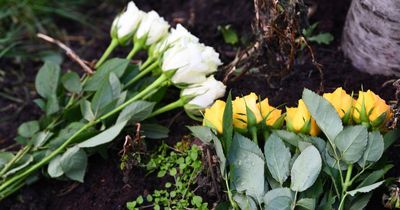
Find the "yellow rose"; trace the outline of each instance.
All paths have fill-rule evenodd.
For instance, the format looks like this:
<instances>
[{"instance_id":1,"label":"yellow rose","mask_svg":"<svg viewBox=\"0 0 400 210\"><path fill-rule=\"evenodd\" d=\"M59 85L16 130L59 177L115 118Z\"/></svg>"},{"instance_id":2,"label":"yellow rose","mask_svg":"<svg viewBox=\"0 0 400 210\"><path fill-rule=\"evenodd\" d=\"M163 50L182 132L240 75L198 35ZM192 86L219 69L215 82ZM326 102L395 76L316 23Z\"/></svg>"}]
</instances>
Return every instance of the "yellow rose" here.
<instances>
[{"instance_id":1,"label":"yellow rose","mask_svg":"<svg viewBox=\"0 0 400 210\"><path fill-rule=\"evenodd\" d=\"M339 87L332 93L327 93L323 94L324 98L331 103L338 113L343 122L347 124L350 120L352 115L353 109L353 105L355 100L340 87Z\"/></svg>"},{"instance_id":2,"label":"yellow rose","mask_svg":"<svg viewBox=\"0 0 400 210\"><path fill-rule=\"evenodd\" d=\"M206 108L205 110L203 122L203 125L209 127L214 128L216 129L218 133L222 134L223 130L223 115L225 108L226 104L224 101L218 100L209 108Z\"/></svg>"},{"instance_id":3,"label":"yellow rose","mask_svg":"<svg viewBox=\"0 0 400 210\"><path fill-rule=\"evenodd\" d=\"M248 107L253 114L255 118L255 122L250 122L251 126L253 126L258 123L262 120L262 117L259 108L257 104L258 96L254 93L250 93L250 94L240 98L241 97L236 97L236 99L232 101L233 119L233 123L234 127L242 129L246 129L247 127L248 121L247 123L248 118L246 110L246 106Z\"/></svg>"},{"instance_id":4,"label":"yellow rose","mask_svg":"<svg viewBox=\"0 0 400 210\"><path fill-rule=\"evenodd\" d=\"M276 124L279 123L278 121L280 120L282 111L281 110L276 108L269 105L268 98L265 98L264 100L258 103L259 110L261 111L262 118L265 120L266 124L267 125L272 127L276 126L280 126Z\"/></svg>"},{"instance_id":5,"label":"yellow rose","mask_svg":"<svg viewBox=\"0 0 400 210\"><path fill-rule=\"evenodd\" d=\"M288 130L293 132L300 133L310 134L312 136L316 136L318 135L320 131L314 119L312 119L310 114L307 108L302 99L300 99L298 103L298 107L287 107L286 110L286 118L285 116L286 123Z\"/></svg>"},{"instance_id":6,"label":"yellow rose","mask_svg":"<svg viewBox=\"0 0 400 210\"><path fill-rule=\"evenodd\" d=\"M385 124L391 118L393 114L390 106L386 104L385 100L381 99L378 95L369 90L367 92L359 91L359 95L357 100L355 104L355 109L353 115L353 120L358 123L368 123L374 127L379 127Z\"/></svg>"}]
</instances>

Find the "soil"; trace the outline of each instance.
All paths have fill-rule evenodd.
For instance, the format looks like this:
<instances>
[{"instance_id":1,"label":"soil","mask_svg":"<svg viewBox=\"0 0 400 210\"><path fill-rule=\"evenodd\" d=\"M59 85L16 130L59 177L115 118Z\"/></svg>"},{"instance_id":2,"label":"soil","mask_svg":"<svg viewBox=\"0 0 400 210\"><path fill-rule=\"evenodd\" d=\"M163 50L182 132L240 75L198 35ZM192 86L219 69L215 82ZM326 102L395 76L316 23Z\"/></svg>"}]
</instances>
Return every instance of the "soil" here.
<instances>
[{"instance_id":1,"label":"soil","mask_svg":"<svg viewBox=\"0 0 400 210\"><path fill-rule=\"evenodd\" d=\"M146 176L146 172L138 167L131 172L127 182L123 181L124 174L119 170L119 152L122 148L122 138L111 145L108 153L109 157L105 159L97 155L92 156L89 161L89 167L83 185L73 182L48 179L44 178L29 186L25 187L17 194L3 201L0 205L0 209L121 209L125 209L126 202L155 189L162 182L153 175ZM181 23L208 45L215 47L220 54L224 63L228 63L234 58L237 48L226 44L217 28L221 25L231 24L241 37L250 37L253 14L253 1L240 0L136 0L138 7L148 11L152 9L157 11L172 24ZM340 86L347 90L354 90L356 94L361 89L370 89L386 100L395 100L395 89L389 81L395 78L382 76L373 76L357 71L343 56L340 50L340 40L342 28L350 1L346 0L330 1L319 0L317 12L311 17L310 22L320 21L318 30L332 33L335 38L334 42L327 46L323 45L312 45L318 62L323 65L323 83L325 91L330 91ZM300 62L294 66L294 70L281 80L272 81L260 75L248 74L236 81L228 84L234 96L244 95L254 91L264 97L268 96L273 106L282 104L295 105L300 97L303 87L317 91L320 87L320 74L307 58L304 62ZM11 89L22 102L11 101L0 97L0 107L8 107L4 110L0 109L0 115L3 119L0 123L0 148L5 148L12 144L12 140L20 123L38 117L40 112L31 101L36 97L34 90L34 76L40 66L40 62L31 62L25 72L15 74L7 74L5 80L0 82L0 90ZM93 19L98 31L85 27L81 27L61 21L60 26L65 27L68 35L80 37L81 42L63 40L80 55L87 60L97 59L106 47L109 41L109 27L115 14L122 8L125 3L119 2L112 5L102 4L93 9L88 13ZM185 125L194 123L180 111L176 111L159 118L167 125L171 124L171 136L166 142L171 145L183 138L189 133ZM367 209L383 209L380 200L382 193L378 192L374 196ZM9 60L2 60L0 64L9 68L20 68ZM64 69L70 68L76 70L80 70L78 66L66 59ZM205 194L204 196L211 206L216 200L216 195ZM400 156L398 152L391 151L391 160L398 160ZM118 50L116 54L125 55L125 50ZM399 163L395 162L395 168L399 168ZM394 171L391 175L400 175ZM156 145L162 143L157 140ZM176 119L171 122L171 118Z\"/></svg>"}]
</instances>

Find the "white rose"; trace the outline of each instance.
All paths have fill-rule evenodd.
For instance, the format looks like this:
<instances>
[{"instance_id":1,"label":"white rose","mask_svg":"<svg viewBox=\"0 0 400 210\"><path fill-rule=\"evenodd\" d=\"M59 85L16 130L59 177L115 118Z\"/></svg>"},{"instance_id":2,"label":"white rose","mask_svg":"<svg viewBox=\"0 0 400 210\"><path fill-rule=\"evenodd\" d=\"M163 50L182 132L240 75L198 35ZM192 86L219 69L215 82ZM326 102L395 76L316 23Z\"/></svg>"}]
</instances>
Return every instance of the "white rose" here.
<instances>
[{"instance_id":1,"label":"white rose","mask_svg":"<svg viewBox=\"0 0 400 210\"><path fill-rule=\"evenodd\" d=\"M112 25L111 35L113 39L114 38L118 39L121 44L125 44L126 42L130 40L133 34L136 30L144 14L144 12L138 9L133 1L129 2L126 10L115 18Z\"/></svg>"},{"instance_id":2,"label":"white rose","mask_svg":"<svg viewBox=\"0 0 400 210\"><path fill-rule=\"evenodd\" d=\"M223 97L225 93L226 87L223 83L215 79L214 76L210 76L203 82L198 84L194 84L189 86L181 92L181 97L186 97L190 99L190 100L185 106L186 109L192 110L196 109L198 110L202 110L212 105L217 98Z\"/></svg>"},{"instance_id":3,"label":"white rose","mask_svg":"<svg viewBox=\"0 0 400 210\"><path fill-rule=\"evenodd\" d=\"M185 43L192 42L197 43L200 41L199 40L196 36L192 35L189 31L180 24L178 24L174 30L173 28L166 38L162 41L153 46L150 51L151 56L156 57L157 57L166 51L166 50L174 45L178 44L182 42L187 42Z\"/></svg>"},{"instance_id":4,"label":"white rose","mask_svg":"<svg viewBox=\"0 0 400 210\"><path fill-rule=\"evenodd\" d=\"M157 12L153 11L149 11L151 12L146 13L143 18L140 24L136 33L136 39L146 39L145 46L149 46L159 41L163 38L168 34L169 26L169 25L163 18L159 16Z\"/></svg>"},{"instance_id":5,"label":"white rose","mask_svg":"<svg viewBox=\"0 0 400 210\"><path fill-rule=\"evenodd\" d=\"M176 70L176 71L172 78L172 82L176 84L191 84L198 83L202 82L206 80L206 76L216 71L218 66L222 63L219 59L219 54L214 51L211 47L207 47L202 44L198 43L189 42L186 40L179 40L170 48L164 53L162 66L162 70L165 71Z\"/></svg>"}]
</instances>

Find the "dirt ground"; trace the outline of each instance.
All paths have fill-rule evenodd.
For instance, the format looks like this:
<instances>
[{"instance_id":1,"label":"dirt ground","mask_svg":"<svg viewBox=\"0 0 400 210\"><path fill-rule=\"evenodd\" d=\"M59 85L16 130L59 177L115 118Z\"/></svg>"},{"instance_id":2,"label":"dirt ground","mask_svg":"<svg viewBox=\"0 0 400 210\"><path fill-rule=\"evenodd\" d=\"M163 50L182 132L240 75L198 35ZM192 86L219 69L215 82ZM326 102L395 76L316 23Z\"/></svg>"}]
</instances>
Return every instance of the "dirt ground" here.
<instances>
[{"instance_id":1,"label":"dirt ground","mask_svg":"<svg viewBox=\"0 0 400 210\"><path fill-rule=\"evenodd\" d=\"M140 195L151 191L161 183L152 175L146 176L144 169L136 168L130 173L128 183L123 181L124 174L119 170L119 151L122 147L122 138L110 146L108 160L96 155L90 158L88 171L83 185L74 182L42 179L30 186L23 188L21 192L3 201L0 205L1 209L125 209L125 203ZM236 49L224 43L222 36L217 29L219 25L231 24L240 36L249 36L251 32L251 27L253 15L253 1L239 0L136 0L137 5L144 10L156 10L172 24L181 23L187 27L206 44L215 47L220 54L224 63L229 63L234 57ZM336 39L328 46L314 45L314 52L319 63L323 65L325 91L330 91L341 85L346 90L351 90L370 89L386 100L395 100L395 89L389 81L395 78L380 76L371 76L355 70L343 56L340 50L340 41L342 28L350 0L328 1L319 0L316 14L311 18L310 22L320 21L319 30L332 33ZM315 90L319 89L320 75L309 60L302 64L296 64L293 71L280 81L268 81L265 77L249 74L234 82L227 84L234 96L243 95L254 91L264 97L268 96L274 106L282 104L295 105L300 97L303 87ZM0 98L0 107L8 107L5 111L1 109L0 115L3 119L0 123L0 148L4 148L10 145L20 123L38 117L40 112L31 101L36 97L34 90L34 76L40 66L40 62L33 62L24 73L25 77L18 81L18 76L9 74L4 81L0 81L0 88L9 88L15 90L15 96L22 99L21 103ZM96 16L94 20L99 31L71 26L64 22L60 23L61 27L65 25L69 36L80 36L81 42L73 41L66 42L80 55L87 60L98 59L109 42L109 27L114 16L124 4L119 3L111 7L101 6L95 9ZM171 126L171 136L166 142L172 144L182 138L189 133L184 125L196 123L191 121L180 110L168 114L177 117ZM368 208L374 210L383 208L380 203L381 192L376 192ZM79 67L66 59L64 67L79 71ZM215 195L204 193L205 198L212 204L216 199ZM161 116L160 120L166 124L171 123L168 116ZM392 151L391 160L399 159L399 153ZM0 61L1 66L13 67L6 61ZM125 55L126 51L120 49L116 54ZM395 162L395 168L399 169L399 163ZM400 175L395 170L391 175Z\"/></svg>"}]
</instances>

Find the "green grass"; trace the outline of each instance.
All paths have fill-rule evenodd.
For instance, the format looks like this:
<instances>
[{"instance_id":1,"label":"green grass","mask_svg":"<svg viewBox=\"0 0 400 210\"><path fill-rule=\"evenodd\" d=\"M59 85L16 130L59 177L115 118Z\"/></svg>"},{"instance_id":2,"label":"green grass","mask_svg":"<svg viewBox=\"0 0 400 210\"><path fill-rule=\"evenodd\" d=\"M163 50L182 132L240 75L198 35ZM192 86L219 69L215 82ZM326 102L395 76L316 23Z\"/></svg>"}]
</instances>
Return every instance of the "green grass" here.
<instances>
[{"instance_id":1,"label":"green grass","mask_svg":"<svg viewBox=\"0 0 400 210\"><path fill-rule=\"evenodd\" d=\"M56 37L61 35L64 31L57 24L57 20L71 20L79 24L87 25L85 17L80 9L90 1L87 0L0 0L0 58L7 57L14 57L23 58L35 56L29 52L29 49L35 49L35 51L46 50L42 43L37 42L35 39L37 32L48 34Z\"/></svg>"}]
</instances>

